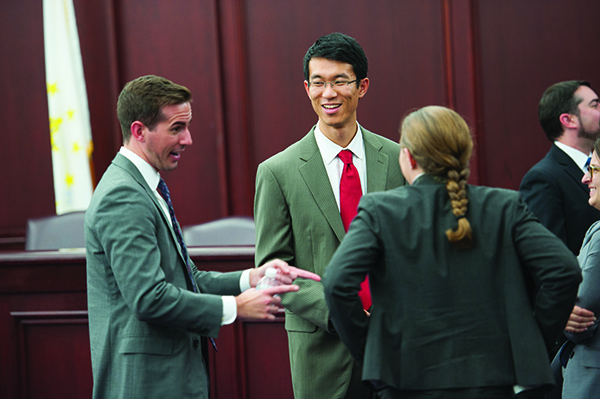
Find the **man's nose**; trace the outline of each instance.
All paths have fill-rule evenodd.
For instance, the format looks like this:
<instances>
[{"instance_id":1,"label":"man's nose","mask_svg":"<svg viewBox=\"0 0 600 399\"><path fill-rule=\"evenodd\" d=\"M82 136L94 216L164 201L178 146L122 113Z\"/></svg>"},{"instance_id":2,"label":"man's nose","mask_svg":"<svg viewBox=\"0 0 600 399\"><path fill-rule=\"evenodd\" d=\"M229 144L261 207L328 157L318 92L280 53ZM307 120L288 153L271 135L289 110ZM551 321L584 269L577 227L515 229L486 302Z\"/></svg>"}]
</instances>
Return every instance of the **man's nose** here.
<instances>
[{"instance_id":1,"label":"man's nose","mask_svg":"<svg viewBox=\"0 0 600 399\"><path fill-rule=\"evenodd\" d=\"M185 145L191 145L193 142L191 135L191 133L189 129L186 129L182 138L180 142L180 144Z\"/></svg>"},{"instance_id":2,"label":"man's nose","mask_svg":"<svg viewBox=\"0 0 600 399\"><path fill-rule=\"evenodd\" d=\"M337 96L337 92L333 87L333 82L331 82L326 84L323 92L323 96L329 98Z\"/></svg>"}]
</instances>

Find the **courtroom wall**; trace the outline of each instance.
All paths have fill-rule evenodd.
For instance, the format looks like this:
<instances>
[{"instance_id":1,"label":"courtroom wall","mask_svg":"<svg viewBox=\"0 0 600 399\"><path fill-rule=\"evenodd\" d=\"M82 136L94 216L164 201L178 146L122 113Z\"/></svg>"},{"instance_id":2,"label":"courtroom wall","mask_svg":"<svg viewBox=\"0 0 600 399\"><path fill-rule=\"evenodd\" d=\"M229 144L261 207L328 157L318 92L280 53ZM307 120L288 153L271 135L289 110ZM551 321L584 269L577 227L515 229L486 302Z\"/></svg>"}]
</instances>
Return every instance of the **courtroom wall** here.
<instances>
[{"instance_id":1,"label":"courtroom wall","mask_svg":"<svg viewBox=\"0 0 600 399\"><path fill-rule=\"evenodd\" d=\"M229 215L251 215L256 167L262 161L304 136L317 120L303 88L302 57L317 37L338 30L357 38L369 58L370 89L359 105L358 120L366 128L397 141L400 118L411 109L431 104L449 105L465 116L473 127L476 146L471 182L516 190L523 175L550 147L537 122L537 102L546 87L559 80L586 79L599 89L597 32L600 3L596 0L500 0L348 0L341 3L316 0L96 0L74 0L89 100L94 146L94 172L99 179L122 143L114 106L120 89L127 81L144 74L159 74L190 88L194 95L192 132L194 144L185 150L177 170L164 175L172 193L179 220L184 225L200 223ZM0 177L0 237L24 237L26 219L55 213L44 67L42 0L8 0L0 3L0 119L4 123L0 139L5 168Z\"/></svg>"}]
</instances>

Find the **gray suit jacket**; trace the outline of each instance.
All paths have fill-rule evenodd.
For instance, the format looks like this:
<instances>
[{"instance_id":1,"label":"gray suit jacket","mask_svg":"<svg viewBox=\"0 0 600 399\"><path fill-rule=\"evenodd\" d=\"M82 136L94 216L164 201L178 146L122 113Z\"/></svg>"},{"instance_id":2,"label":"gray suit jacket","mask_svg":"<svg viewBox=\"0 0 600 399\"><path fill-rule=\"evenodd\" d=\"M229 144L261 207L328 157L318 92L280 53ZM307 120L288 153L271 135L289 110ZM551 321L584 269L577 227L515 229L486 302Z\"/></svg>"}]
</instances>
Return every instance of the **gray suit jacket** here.
<instances>
[{"instance_id":1,"label":"gray suit jacket","mask_svg":"<svg viewBox=\"0 0 600 399\"><path fill-rule=\"evenodd\" d=\"M473 247L459 251L446 239L445 230L456 227L457 222L450 209L448 194L444 182L425 174L412 185L385 192L366 195L361 200L358 214L327 268L323 283L334 326L356 360L363 364L363 379L377 386L390 386L402 390L417 390L520 385L540 385L550 387L553 380L546 351L564 327L572 309L581 275L576 259L561 241L541 225L514 191L468 186L468 219L472 227ZM366 317L356 296L361 282L369 274L373 303L370 319ZM543 282L536 299L526 287L531 274Z\"/></svg>"},{"instance_id":2,"label":"gray suit jacket","mask_svg":"<svg viewBox=\"0 0 600 399\"><path fill-rule=\"evenodd\" d=\"M202 294L193 293L182 255L174 233L163 212L158 201L138 170L128 159L118 153L98 184L85 217L88 303L92 366L94 382L94 398L208 398L208 380L198 341L199 336L217 336L222 321L222 300L219 295L236 295L240 293L239 281L241 272L230 273L202 272L192 266L195 279Z\"/></svg>"},{"instance_id":3,"label":"gray suit jacket","mask_svg":"<svg viewBox=\"0 0 600 399\"><path fill-rule=\"evenodd\" d=\"M577 344L573 351L573 357L569 360L563 375L563 384L562 399L596 398L600 389L600 335L596 334L600 319L595 324L586 331L581 333L565 333L569 339ZM586 235L578 258L583 274L583 281L579 289L577 305L592 311L598 316L600 312L600 222L596 222L591 226Z\"/></svg>"},{"instance_id":4,"label":"gray suit jacket","mask_svg":"<svg viewBox=\"0 0 600 399\"><path fill-rule=\"evenodd\" d=\"M256 266L276 257L298 267L323 276L326 266L345 234L340 214L323 161L314 137L313 128L304 138L259 165L257 172L255 206L256 234ZM309 280L301 279L296 282L302 289L297 292L282 295L282 302L285 306L293 386L296 399L311 398L335 399L345 395L350 379L353 363L351 356L331 327L328 310L324 300L322 283ZM388 190L405 183L399 165L399 147L397 143L362 129L366 159L368 192Z\"/></svg>"}]
</instances>

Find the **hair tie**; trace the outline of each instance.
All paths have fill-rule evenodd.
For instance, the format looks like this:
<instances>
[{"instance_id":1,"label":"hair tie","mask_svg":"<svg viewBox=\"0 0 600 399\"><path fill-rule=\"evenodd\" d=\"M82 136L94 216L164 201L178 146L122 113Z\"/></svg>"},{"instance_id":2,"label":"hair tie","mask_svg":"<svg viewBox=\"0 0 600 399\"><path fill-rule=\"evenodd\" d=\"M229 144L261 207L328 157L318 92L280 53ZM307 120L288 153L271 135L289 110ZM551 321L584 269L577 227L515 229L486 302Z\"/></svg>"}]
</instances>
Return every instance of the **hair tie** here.
<instances>
[{"instance_id":1,"label":"hair tie","mask_svg":"<svg viewBox=\"0 0 600 399\"><path fill-rule=\"evenodd\" d=\"M463 215L457 216L457 219L465 218L466 217L465 214L461 214Z\"/></svg>"}]
</instances>

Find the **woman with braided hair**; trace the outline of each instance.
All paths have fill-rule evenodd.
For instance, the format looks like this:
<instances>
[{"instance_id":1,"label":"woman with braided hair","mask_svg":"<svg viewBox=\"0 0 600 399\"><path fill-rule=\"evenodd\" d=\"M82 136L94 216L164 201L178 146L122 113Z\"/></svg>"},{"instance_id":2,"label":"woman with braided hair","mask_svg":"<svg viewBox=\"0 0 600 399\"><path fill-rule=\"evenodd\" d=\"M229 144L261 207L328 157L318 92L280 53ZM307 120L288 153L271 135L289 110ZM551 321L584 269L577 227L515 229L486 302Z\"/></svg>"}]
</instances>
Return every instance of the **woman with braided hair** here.
<instances>
[{"instance_id":1,"label":"woman with braided hair","mask_svg":"<svg viewBox=\"0 0 600 399\"><path fill-rule=\"evenodd\" d=\"M554 382L546 352L565 326L574 303L581 275L576 259L563 243L538 222L515 191L466 184L473 145L468 125L456 112L442 106L429 106L410 113L401 123L400 166L409 185L388 191L364 195L348 232L327 268L323 281L331 319L336 331L359 364L363 366L362 381L377 391L380 398L488 398L535 397L550 389ZM357 294L366 274L369 278L373 304L369 315L364 312Z\"/></svg>"}]
</instances>

